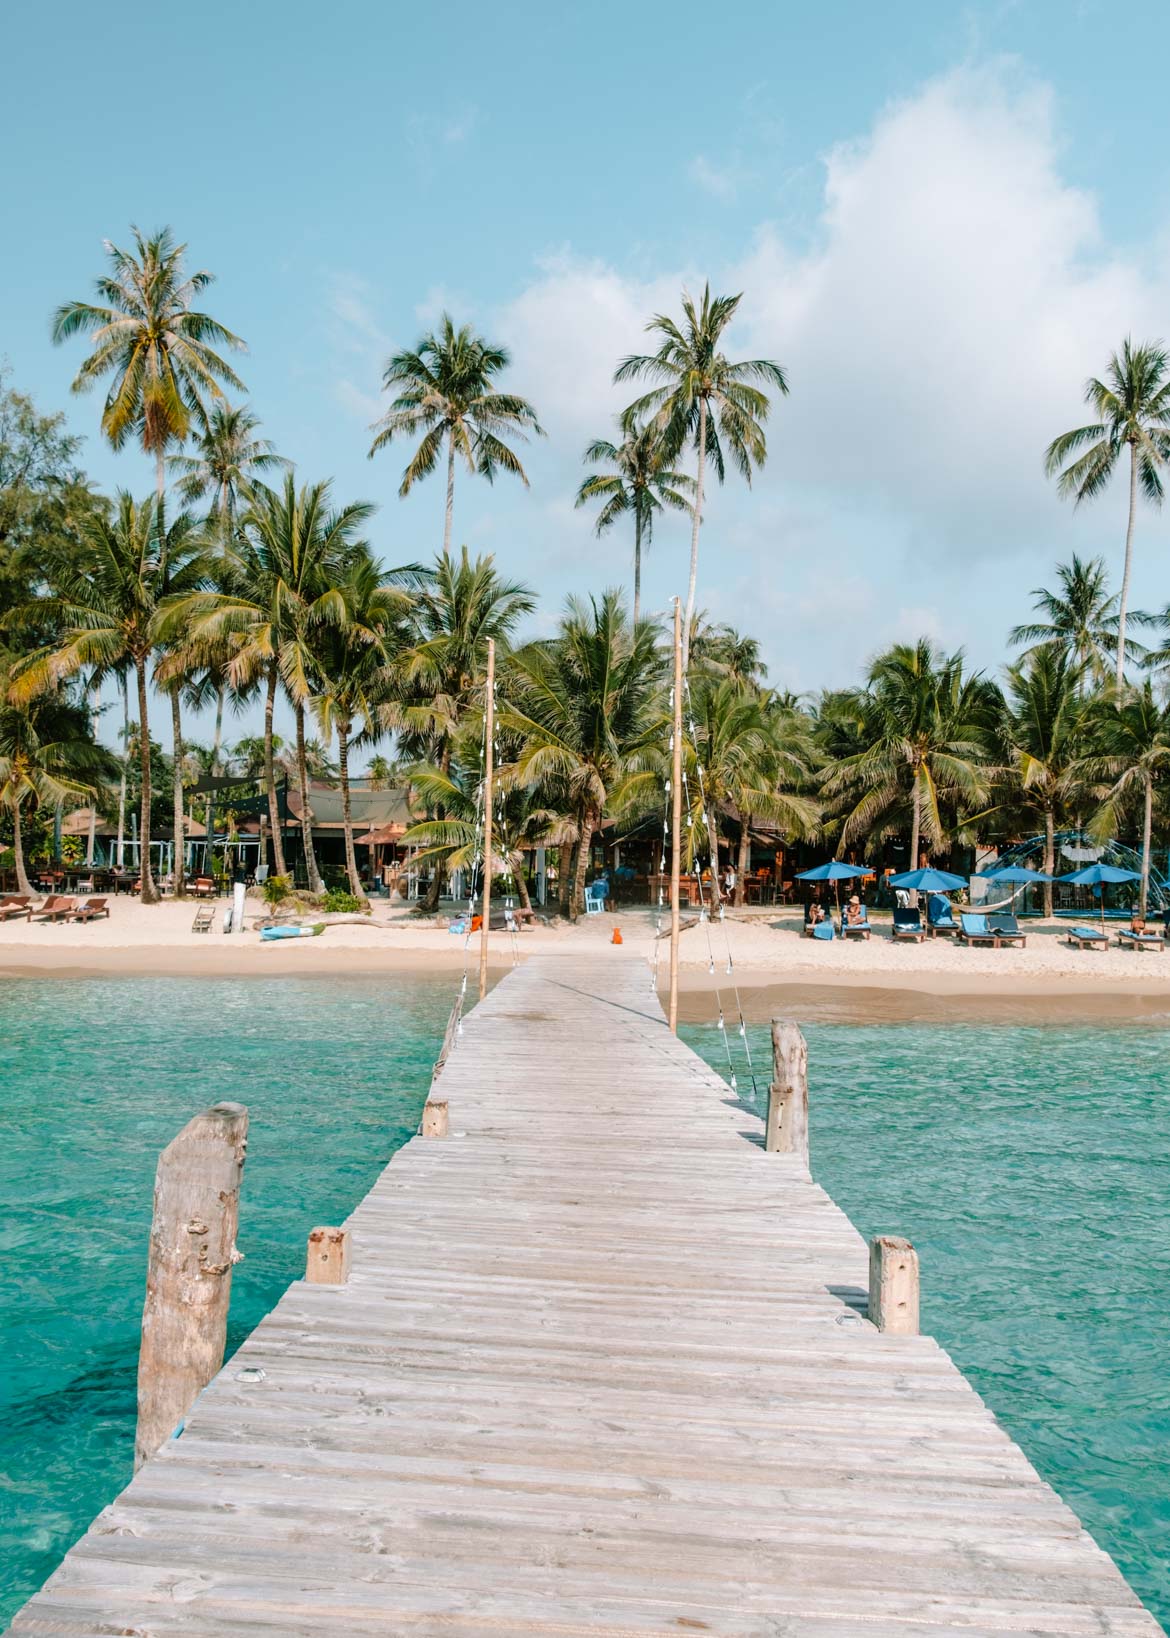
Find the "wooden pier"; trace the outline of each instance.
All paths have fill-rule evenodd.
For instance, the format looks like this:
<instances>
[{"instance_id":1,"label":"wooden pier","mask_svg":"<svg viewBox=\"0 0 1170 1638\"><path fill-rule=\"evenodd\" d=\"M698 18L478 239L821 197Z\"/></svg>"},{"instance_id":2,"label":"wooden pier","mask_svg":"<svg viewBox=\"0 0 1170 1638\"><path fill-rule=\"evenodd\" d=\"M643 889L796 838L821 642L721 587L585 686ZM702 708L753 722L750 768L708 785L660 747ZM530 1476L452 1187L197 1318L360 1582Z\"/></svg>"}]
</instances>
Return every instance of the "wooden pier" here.
<instances>
[{"instance_id":1,"label":"wooden pier","mask_svg":"<svg viewBox=\"0 0 1170 1638\"><path fill-rule=\"evenodd\" d=\"M471 1014L436 1087L448 1110L398 1153L350 1219L345 1284L296 1283L198 1400L185 1425L104 1512L10 1629L18 1634L334 1638L362 1634L606 1635L712 1633L747 1638L971 1638L975 1634L1149 1638L1162 1630L931 1337L880 1333L862 1317L869 1274L866 1244L792 1154L764 1152L761 1126L702 1061L669 1033L642 964L608 947L594 955L536 959L510 976Z\"/></svg>"}]
</instances>

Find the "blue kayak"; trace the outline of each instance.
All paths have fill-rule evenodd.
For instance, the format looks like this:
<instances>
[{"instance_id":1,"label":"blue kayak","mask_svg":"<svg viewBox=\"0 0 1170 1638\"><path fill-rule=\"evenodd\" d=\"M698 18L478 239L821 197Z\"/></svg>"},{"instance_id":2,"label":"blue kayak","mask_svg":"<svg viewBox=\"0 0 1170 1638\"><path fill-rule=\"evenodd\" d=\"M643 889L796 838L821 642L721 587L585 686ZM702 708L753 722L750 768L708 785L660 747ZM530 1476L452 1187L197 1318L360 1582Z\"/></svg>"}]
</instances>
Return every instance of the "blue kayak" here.
<instances>
[{"instance_id":1,"label":"blue kayak","mask_svg":"<svg viewBox=\"0 0 1170 1638\"><path fill-rule=\"evenodd\" d=\"M261 930L260 936L262 941L271 941L303 937L311 937L319 935L324 929L322 925L307 927L295 926L278 926L266 927Z\"/></svg>"}]
</instances>

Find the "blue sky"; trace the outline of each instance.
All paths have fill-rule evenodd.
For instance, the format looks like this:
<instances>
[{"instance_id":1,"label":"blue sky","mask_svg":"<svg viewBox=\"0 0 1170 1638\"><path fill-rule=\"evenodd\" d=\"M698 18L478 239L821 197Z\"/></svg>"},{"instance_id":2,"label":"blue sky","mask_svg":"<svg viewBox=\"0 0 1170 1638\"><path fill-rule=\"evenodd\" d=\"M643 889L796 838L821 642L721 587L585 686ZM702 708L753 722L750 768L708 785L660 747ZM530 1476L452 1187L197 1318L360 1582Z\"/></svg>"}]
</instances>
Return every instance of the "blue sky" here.
<instances>
[{"instance_id":1,"label":"blue sky","mask_svg":"<svg viewBox=\"0 0 1170 1638\"><path fill-rule=\"evenodd\" d=\"M700 602L762 637L775 680L800 690L852 679L881 642L925 632L992 667L1003 661L1005 628L1027 614L1027 595L1072 548L1121 559L1123 488L1075 516L1041 474L1046 441L1080 419L1080 386L1124 336L1170 336L1164 65L1170 25L1164 6L1095 3L740 5L723 14L698 4L407 8L347 2L327 11L292 0L155 12L140 27L104 30L73 0L56 8L18 7L5 22L5 254L0 257L0 347L16 383L87 435L86 464L103 484L150 488L148 464L100 445L97 398L69 398L82 344L52 348L48 315L59 300L85 295L102 264L101 240L167 222L217 278L207 305L250 346L240 368L267 431L305 479L333 476L337 498L379 502L372 540L388 564L425 556L441 538L442 483L395 498L405 451L365 459L384 359L448 308L513 350L510 384L534 400L550 438L526 452L532 486L460 480L454 534L538 587L545 630L565 595L629 579L629 542L617 533L598 543L572 504L584 442L605 432L628 391L609 386L616 358L643 345L643 320L704 280L745 295L728 351L779 358L793 385L769 423L770 460L749 494L737 478L709 497L700 568ZM1137 600L1165 606L1168 517L1144 513L1138 529ZM672 520L656 534L647 571L652 604L685 587L686 526Z\"/></svg>"}]
</instances>

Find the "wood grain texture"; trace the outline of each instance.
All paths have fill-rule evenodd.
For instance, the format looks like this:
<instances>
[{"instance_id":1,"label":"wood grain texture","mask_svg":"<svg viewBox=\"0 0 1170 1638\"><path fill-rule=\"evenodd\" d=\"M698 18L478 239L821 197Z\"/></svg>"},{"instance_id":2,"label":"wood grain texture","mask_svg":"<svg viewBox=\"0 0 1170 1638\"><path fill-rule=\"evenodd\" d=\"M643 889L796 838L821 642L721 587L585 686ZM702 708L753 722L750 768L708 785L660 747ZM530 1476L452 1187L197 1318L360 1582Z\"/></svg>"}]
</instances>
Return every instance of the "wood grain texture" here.
<instances>
[{"instance_id":1,"label":"wood grain texture","mask_svg":"<svg viewBox=\"0 0 1170 1638\"><path fill-rule=\"evenodd\" d=\"M966 1638L988 1633L1057 1638L1150 1638L1161 1629L930 1336L883 1334L867 1322L868 1248L793 1153L764 1153L762 1124L667 1027L644 966L618 948L591 956L540 957L511 974L471 1013L442 1073L451 1119L448 1140L408 1142L348 1221L353 1263L345 1286L294 1285L199 1399L182 1434L145 1465L15 1620L13 1633L347 1638L354 1635L628 1638L693 1631L752 1638Z\"/></svg>"}]
</instances>

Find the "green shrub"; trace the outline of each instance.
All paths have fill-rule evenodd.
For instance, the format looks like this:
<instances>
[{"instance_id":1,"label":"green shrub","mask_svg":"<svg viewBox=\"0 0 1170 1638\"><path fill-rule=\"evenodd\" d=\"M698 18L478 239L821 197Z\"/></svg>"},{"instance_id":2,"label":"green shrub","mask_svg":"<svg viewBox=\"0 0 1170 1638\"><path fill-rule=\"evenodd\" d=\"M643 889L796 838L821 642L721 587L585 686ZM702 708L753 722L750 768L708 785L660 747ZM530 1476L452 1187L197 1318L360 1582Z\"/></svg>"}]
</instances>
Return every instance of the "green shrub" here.
<instances>
[{"instance_id":1,"label":"green shrub","mask_svg":"<svg viewBox=\"0 0 1170 1638\"><path fill-rule=\"evenodd\" d=\"M346 889L338 888L329 888L322 897L321 906L326 913L359 913L366 908L362 901Z\"/></svg>"},{"instance_id":2,"label":"green shrub","mask_svg":"<svg viewBox=\"0 0 1170 1638\"><path fill-rule=\"evenodd\" d=\"M292 890L290 879L287 875L271 875L266 878L261 887L262 896L272 913L291 896Z\"/></svg>"}]
</instances>

